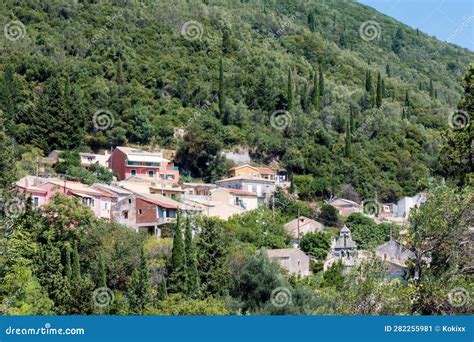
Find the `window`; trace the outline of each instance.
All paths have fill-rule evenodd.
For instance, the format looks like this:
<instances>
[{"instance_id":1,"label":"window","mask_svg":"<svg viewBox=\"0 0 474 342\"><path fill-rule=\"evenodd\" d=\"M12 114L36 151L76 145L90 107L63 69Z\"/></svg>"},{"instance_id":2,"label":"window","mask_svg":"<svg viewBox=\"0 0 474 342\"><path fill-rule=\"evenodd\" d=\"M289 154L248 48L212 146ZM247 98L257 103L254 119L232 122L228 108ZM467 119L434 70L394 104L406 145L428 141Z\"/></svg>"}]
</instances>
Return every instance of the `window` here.
<instances>
[{"instance_id":1,"label":"window","mask_svg":"<svg viewBox=\"0 0 474 342\"><path fill-rule=\"evenodd\" d=\"M124 219L128 219L128 211L124 211L123 210L122 215Z\"/></svg>"},{"instance_id":2,"label":"window","mask_svg":"<svg viewBox=\"0 0 474 342\"><path fill-rule=\"evenodd\" d=\"M301 266L301 260L298 260L297 263L298 266Z\"/></svg>"},{"instance_id":3,"label":"window","mask_svg":"<svg viewBox=\"0 0 474 342\"><path fill-rule=\"evenodd\" d=\"M167 174L166 177L167 178L165 179L172 180L176 177L175 176L171 174Z\"/></svg>"},{"instance_id":4,"label":"window","mask_svg":"<svg viewBox=\"0 0 474 342\"><path fill-rule=\"evenodd\" d=\"M235 198L235 205L238 205L236 206L240 205L240 199L237 195Z\"/></svg>"},{"instance_id":5,"label":"window","mask_svg":"<svg viewBox=\"0 0 474 342\"><path fill-rule=\"evenodd\" d=\"M132 169L131 172L131 176L136 176L137 172L136 170Z\"/></svg>"},{"instance_id":6,"label":"window","mask_svg":"<svg viewBox=\"0 0 474 342\"><path fill-rule=\"evenodd\" d=\"M148 173L148 177L154 177L154 171L153 170L149 170Z\"/></svg>"},{"instance_id":7,"label":"window","mask_svg":"<svg viewBox=\"0 0 474 342\"><path fill-rule=\"evenodd\" d=\"M82 199L82 203L87 206L92 207L94 207L95 203L94 199L92 198L85 197Z\"/></svg>"},{"instance_id":8,"label":"window","mask_svg":"<svg viewBox=\"0 0 474 342\"><path fill-rule=\"evenodd\" d=\"M108 210L108 202L104 202L104 209L107 210Z\"/></svg>"},{"instance_id":9,"label":"window","mask_svg":"<svg viewBox=\"0 0 474 342\"><path fill-rule=\"evenodd\" d=\"M38 207L39 205L39 197L35 196L34 195L33 202L35 207Z\"/></svg>"},{"instance_id":10,"label":"window","mask_svg":"<svg viewBox=\"0 0 474 342\"><path fill-rule=\"evenodd\" d=\"M139 209L139 213L141 216L143 212L142 209Z\"/></svg>"},{"instance_id":11,"label":"window","mask_svg":"<svg viewBox=\"0 0 474 342\"><path fill-rule=\"evenodd\" d=\"M130 197L128 200L129 205L130 204L132 203L132 199Z\"/></svg>"}]
</instances>

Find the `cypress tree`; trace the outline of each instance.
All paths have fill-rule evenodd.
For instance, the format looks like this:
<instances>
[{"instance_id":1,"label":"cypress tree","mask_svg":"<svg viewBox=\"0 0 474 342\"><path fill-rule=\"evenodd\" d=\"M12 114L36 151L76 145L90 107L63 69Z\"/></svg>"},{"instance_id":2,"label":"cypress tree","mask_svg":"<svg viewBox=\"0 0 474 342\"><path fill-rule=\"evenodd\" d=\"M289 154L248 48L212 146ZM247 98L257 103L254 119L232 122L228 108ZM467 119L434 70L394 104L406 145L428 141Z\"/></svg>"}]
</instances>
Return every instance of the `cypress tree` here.
<instances>
[{"instance_id":1,"label":"cypress tree","mask_svg":"<svg viewBox=\"0 0 474 342\"><path fill-rule=\"evenodd\" d=\"M315 30L315 21L313 13L309 13L308 17L307 18L308 26L311 32L314 32Z\"/></svg>"},{"instance_id":2,"label":"cypress tree","mask_svg":"<svg viewBox=\"0 0 474 342\"><path fill-rule=\"evenodd\" d=\"M219 112L221 119L224 115L225 107L225 96L224 91L225 93L224 78L223 61L221 57L219 64L219 89L218 98L219 108Z\"/></svg>"},{"instance_id":3,"label":"cypress tree","mask_svg":"<svg viewBox=\"0 0 474 342\"><path fill-rule=\"evenodd\" d=\"M173 246L169 274L169 283L168 285L170 294L171 293L185 292L186 288L186 260L185 251L180 219L181 214L178 210L177 220L176 221L173 239Z\"/></svg>"},{"instance_id":4,"label":"cypress tree","mask_svg":"<svg viewBox=\"0 0 474 342\"><path fill-rule=\"evenodd\" d=\"M106 281L106 271L102 253L99 258L99 262L98 277L97 286L100 287L105 287L107 286Z\"/></svg>"},{"instance_id":5,"label":"cypress tree","mask_svg":"<svg viewBox=\"0 0 474 342\"><path fill-rule=\"evenodd\" d=\"M352 106L350 106L350 129L352 134L355 130L355 128L354 115Z\"/></svg>"},{"instance_id":6,"label":"cypress tree","mask_svg":"<svg viewBox=\"0 0 474 342\"><path fill-rule=\"evenodd\" d=\"M293 110L294 104L293 84L291 68L290 67L288 71L287 88L287 110L291 112Z\"/></svg>"},{"instance_id":7,"label":"cypress tree","mask_svg":"<svg viewBox=\"0 0 474 342\"><path fill-rule=\"evenodd\" d=\"M150 304L152 300L151 289L151 275L147 260L144 251L143 246L141 251L139 268L134 270L132 274L131 280L128 291L128 295L130 306L130 314L142 314L145 308Z\"/></svg>"},{"instance_id":8,"label":"cypress tree","mask_svg":"<svg viewBox=\"0 0 474 342\"><path fill-rule=\"evenodd\" d=\"M165 299L167 296L167 292L166 279L165 277L161 277L157 284L156 297L155 297L157 301L161 301Z\"/></svg>"},{"instance_id":9,"label":"cypress tree","mask_svg":"<svg viewBox=\"0 0 474 342\"><path fill-rule=\"evenodd\" d=\"M324 75L322 71L322 67L320 63L319 66L319 88L320 102L324 97L324 91L325 93L324 84Z\"/></svg>"},{"instance_id":10,"label":"cypress tree","mask_svg":"<svg viewBox=\"0 0 474 342\"><path fill-rule=\"evenodd\" d=\"M71 279L76 282L77 281L81 279L81 272L80 268L79 255L78 250L77 241L75 241L74 244L72 259L72 275Z\"/></svg>"},{"instance_id":11,"label":"cypress tree","mask_svg":"<svg viewBox=\"0 0 474 342\"><path fill-rule=\"evenodd\" d=\"M198 294L199 286L199 280L198 275L196 255L192 235L192 230L191 223L188 217L186 218L185 237L186 266L187 291L190 296L195 296Z\"/></svg>"},{"instance_id":12,"label":"cypress tree","mask_svg":"<svg viewBox=\"0 0 474 342\"><path fill-rule=\"evenodd\" d=\"M306 95L307 91L307 87L306 83L304 83L302 89L300 97L300 105L304 113L307 109L307 100Z\"/></svg>"},{"instance_id":13,"label":"cypress tree","mask_svg":"<svg viewBox=\"0 0 474 342\"><path fill-rule=\"evenodd\" d=\"M4 123L7 127L11 126L15 113L16 104L20 95L20 89L19 85L14 76L15 71L11 65L7 65L4 72L3 76L0 80L0 108L4 109L5 119L4 117L5 122Z\"/></svg>"},{"instance_id":14,"label":"cypress tree","mask_svg":"<svg viewBox=\"0 0 474 342\"><path fill-rule=\"evenodd\" d=\"M430 79L429 92L430 97L433 98L434 98L434 88L432 79Z\"/></svg>"},{"instance_id":15,"label":"cypress tree","mask_svg":"<svg viewBox=\"0 0 474 342\"><path fill-rule=\"evenodd\" d=\"M311 97L311 101L312 109L316 114L319 108L320 92L319 93L318 74L315 68L313 78L313 87Z\"/></svg>"},{"instance_id":16,"label":"cypress tree","mask_svg":"<svg viewBox=\"0 0 474 342\"><path fill-rule=\"evenodd\" d=\"M372 90L372 79L370 70L367 70L366 73L366 79L365 83L366 91L370 94Z\"/></svg>"},{"instance_id":17,"label":"cypress tree","mask_svg":"<svg viewBox=\"0 0 474 342\"><path fill-rule=\"evenodd\" d=\"M391 77L391 73L390 66L389 64L386 64L386 75L387 77Z\"/></svg>"},{"instance_id":18,"label":"cypress tree","mask_svg":"<svg viewBox=\"0 0 474 342\"><path fill-rule=\"evenodd\" d=\"M438 99L438 92L436 88L434 91L434 95L435 99Z\"/></svg>"},{"instance_id":19,"label":"cypress tree","mask_svg":"<svg viewBox=\"0 0 474 342\"><path fill-rule=\"evenodd\" d=\"M126 82L125 81L123 74L123 63L121 57L119 57L116 64L116 83L120 85L122 85Z\"/></svg>"},{"instance_id":20,"label":"cypress tree","mask_svg":"<svg viewBox=\"0 0 474 342\"><path fill-rule=\"evenodd\" d=\"M380 108L382 104L382 91L383 93L382 86L382 81L380 72L378 72L377 79L377 85L376 100L376 104L377 108Z\"/></svg>"},{"instance_id":21,"label":"cypress tree","mask_svg":"<svg viewBox=\"0 0 474 342\"><path fill-rule=\"evenodd\" d=\"M402 111L402 119L407 119L407 116L405 108L403 108Z\"/></svg>"},{"instance_id":22,"label":"cypress tree","mask_svg":"<svg viewBox=\"0 0 474 342\"><path fill-rule=\"evenodd\" d=\"M0 196L3 192L3 197L6 197L6 194L13 190L15 182L17 179L17 173L15 153L15 145L12 139L10 139L6 133L4 122L1 111L0 112Z\"/></svg>"},{"instance_id":23,"label":"cypress tree","mask_svg":"<svg viewBox=\"0 0 474 342\"><path fill-rule=\"evenodd\" d=\"M231 46L230 38L230 34L228 29L226 27L223 31L222 38L222 50L225 54L226 53L230 52L230 44Z\"/></svg>"},{"instance_id":24,"label":"cypress tree","mask_svg":"<svg viewBox=\"0 0 474 342\"><path fill-rule=\"evenodd\" d=\"M409 92L410 91L406 90L405 99L405 106L408 107L410 106Z\"/></svg>"},{"instance_id":25,"label":"cypress tree","mask_svg":"<svg viewBox=\"0 0 474 342\"><path fill-rule=\"evenodd\" d=\"M65 247L65 276L69 283L71 281L72 277L71 255L71 249L69 245L68 243Z\"/></svg>"},{"instance_id":26,"label":"cypress tree","mask_svg":"<svg viewBox=\"0 0 474 342\"><path fill-rule=\"evenodd\" d=\"M346 129L345 146L345 155L346 157L350 157L351 153L351 145L352 141L351 134L351 126L349 120L346 125Z\"/></svg>"}]
</instances>

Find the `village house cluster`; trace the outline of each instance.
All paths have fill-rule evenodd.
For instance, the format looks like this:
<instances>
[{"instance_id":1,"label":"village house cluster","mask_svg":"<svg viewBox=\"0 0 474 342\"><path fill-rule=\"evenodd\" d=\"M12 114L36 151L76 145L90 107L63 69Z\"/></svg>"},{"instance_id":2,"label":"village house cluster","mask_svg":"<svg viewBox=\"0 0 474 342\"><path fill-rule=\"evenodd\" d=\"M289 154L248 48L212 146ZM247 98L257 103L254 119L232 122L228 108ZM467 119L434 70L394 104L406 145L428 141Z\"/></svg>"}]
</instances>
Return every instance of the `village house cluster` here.
<instances>
[{"instance_id":1,"label":"village house cluster","mask_svg":"<svg viewBox=\"0 0 474 342\"><path fill-rule=\"evenodd\" d=\"M60 151L53 151L45 158L38 159L38 175L24 177L16 183L20 192L30 195L33 205L37 207L49 204L53 196L59 193L78 198L83 205L90 207L97 217L119 223L137 232L144 232L161 237L164 228L172 226L176 220L178 211L190 216L199 215L219 218L225 220L234 215L241 214L267 204L271 201L273 192L279 187L287 191L290 185L286 170L276 167L259 167L247 164L237 166L228 170L227 178L216 181L215 184L180 182L180 170L172 161L176 155L174 150L146 151L140 148L124 147L115 147L112 152L104 151L98 154L80 152L81 166L87 169L96 164L110 169L116 176L116 180L110 184L100 184L86 185L79 182L52 177L46 171L59 161ZM290 273L305 276L310 274L310 257L299 249L299 241L304 234L323 231L325 227L323 223L301 216L285 224L284 228L292 238L293 248L266 250L266 254L277 262ZM348 269L367 257L366 252L357 250L357 245L352 239L350 230L345 226L340 230L339 237L333 239L331 247L324 263L325 270L338 260ZM411 209L419 206L426 201L426 193L421 193L412 197L404 197L397 202L380 204L380 211L371 217L377 222L406 223ZM376 249L376 255L388 264L390 275L397 277L406 276L407 262L414 255L399 242L391 240ZM365 213L363 205L347 199L337 198L327 202L337 209L339 215L346 217L353 213Z\"/></svg>"}]
</instances>

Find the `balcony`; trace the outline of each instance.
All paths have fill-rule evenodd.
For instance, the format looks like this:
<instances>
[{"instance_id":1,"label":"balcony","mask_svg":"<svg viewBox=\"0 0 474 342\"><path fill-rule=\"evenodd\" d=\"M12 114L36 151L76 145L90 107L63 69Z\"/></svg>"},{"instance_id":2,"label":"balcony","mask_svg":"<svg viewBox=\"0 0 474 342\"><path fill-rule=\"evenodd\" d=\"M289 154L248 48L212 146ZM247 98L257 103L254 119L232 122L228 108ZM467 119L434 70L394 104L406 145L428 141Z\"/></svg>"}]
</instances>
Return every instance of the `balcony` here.
<instances>
[{"instance_id":1,"label":"balcony","mask_svg":"<svg viewBox=\"0 0 474 342\"><path fill-rule=\"evenodd\" d=\"M126 164L127 166L140 167L148 167L159 168L161 167L161 163L149 162L136 162L128 161L127 159Z\"/></svg>"}]
</instances>

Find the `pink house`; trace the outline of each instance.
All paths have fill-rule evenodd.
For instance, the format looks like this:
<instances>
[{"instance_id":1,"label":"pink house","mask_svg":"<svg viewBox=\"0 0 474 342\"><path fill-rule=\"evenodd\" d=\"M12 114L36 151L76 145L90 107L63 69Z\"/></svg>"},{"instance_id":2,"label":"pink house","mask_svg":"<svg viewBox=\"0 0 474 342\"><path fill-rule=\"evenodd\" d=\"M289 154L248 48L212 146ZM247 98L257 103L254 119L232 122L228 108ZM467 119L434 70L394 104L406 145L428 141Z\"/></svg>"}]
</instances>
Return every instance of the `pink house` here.
<instances>
[{"instance_id":1,"label":"pink house","mask_svg":"<svg viewBox=\"0 0 474 342\"><path fill-rule=\"evenodd\" d=\"M127 179L132 176L136 176L154 181L163 181L174 184L178 184L179 180L179 170L170 160L164 159L162 153L147 152L141 149L138 149L126 147L116 147L109 160L110 167L116 174L119 180Z\"/></svg>"},{"instance_id":2,"label":"pink house","mask_svg":"<svg viewBox=\"0 0 474 342\"><path fill-rule=\"evenodd\" d=\"M47 179L42 183L34 186L30 186L27 177L25 181L17 183L19 190L30 194L34 205L38 207L49 204L52 197L56 194L61 193L78 198L83 204L91 208L95 215L101 218L110 219L110 214L113 196L109 194L78 182L61 180L62 179Z\"/></svg>"}]
</instances>

